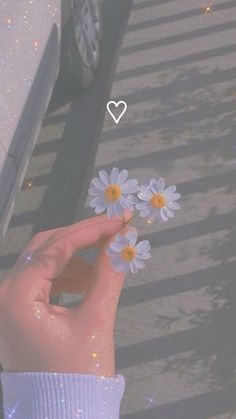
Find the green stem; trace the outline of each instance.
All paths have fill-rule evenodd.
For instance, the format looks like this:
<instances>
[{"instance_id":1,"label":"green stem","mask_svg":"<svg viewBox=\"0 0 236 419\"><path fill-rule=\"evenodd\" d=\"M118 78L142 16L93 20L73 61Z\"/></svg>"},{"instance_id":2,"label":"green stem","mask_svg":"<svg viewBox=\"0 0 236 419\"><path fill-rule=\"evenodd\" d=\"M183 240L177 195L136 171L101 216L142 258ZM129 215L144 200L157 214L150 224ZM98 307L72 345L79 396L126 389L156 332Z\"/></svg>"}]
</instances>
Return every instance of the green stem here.
<instances>
[{"instance_id":1,"label":"green stem","mask_svg":"<svg viewBox=\"0 0 236 419\"><path fill-rule=\"evenodd\" d=\"M127 225L132 221L134 221L132 220L140 214L138 212L132 216L129 220L125 222L124 220L124 216L123 219L123 225L119 231L120 231Z\"/></svg>"}]
</instances>

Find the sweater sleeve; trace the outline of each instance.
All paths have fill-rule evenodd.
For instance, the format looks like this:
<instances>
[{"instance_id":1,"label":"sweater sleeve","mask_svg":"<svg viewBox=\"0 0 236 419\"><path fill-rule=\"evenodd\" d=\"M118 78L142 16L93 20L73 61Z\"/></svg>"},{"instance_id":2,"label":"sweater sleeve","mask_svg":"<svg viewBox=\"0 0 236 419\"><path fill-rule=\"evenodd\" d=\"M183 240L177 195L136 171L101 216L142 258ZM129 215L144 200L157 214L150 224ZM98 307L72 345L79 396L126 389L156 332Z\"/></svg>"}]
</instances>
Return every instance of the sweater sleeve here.
<instances>
[{"instance_id":1,"label":"sweater sleeve","mask_svg":"<svg viewBox=\"0 0 236 419\"><path fill-rule=\"evenodd\" d=\"M125 379L121 374L114 377L110 377L72 373L25 372L1 372L1 377L3 400L4 419L12 417L31 419L119 419L120 405L123 395L125 387Z\"/></svg>"}]
</instances>

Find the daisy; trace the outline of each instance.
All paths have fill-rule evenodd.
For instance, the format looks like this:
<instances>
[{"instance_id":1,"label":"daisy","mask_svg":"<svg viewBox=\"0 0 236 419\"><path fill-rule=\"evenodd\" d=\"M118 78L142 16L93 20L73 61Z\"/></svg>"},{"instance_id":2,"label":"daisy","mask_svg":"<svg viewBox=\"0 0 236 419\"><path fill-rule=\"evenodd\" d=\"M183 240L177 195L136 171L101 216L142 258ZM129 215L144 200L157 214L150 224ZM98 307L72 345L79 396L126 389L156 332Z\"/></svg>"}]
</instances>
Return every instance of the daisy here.
<instances>
[{"instance_id":1,"label":"daisy","mask_svg":"<svg viewBox=\"0 0 236 419\"><path fill-rule=\"evenodd\" d=\"M106 253L112 257L110 261L111 266L118 272L128 272L129 270L133 273L137 273L139 269L145 268L144 260L151 258L151 254L149 253L150 247L149 241L145 240L140 242L136 245L137 237L137 231L129 231L123 236L117 234L115 237L115 241L110 244L106 252Z\"/></svg>"},{"instance_id":2,"label":"daisy","mask_svg":"<svg viewBox=\"0 0 236 419\"><path fill-rule=\"evenodd\" d=\"M115 166L111 171L110 175L104 170L99 171L99 178L92 179L90 187L88 191L92 198L89 203L89 206L95 209L95 214L101 214L105 210L107 210L107 216L110 218L116 215L123 215L126 208L132 212L134 210L134 206L138 201L136 197L131 194L138 192L140 188L139 187L136 179L127 180L128 176L128 171L126 170L119 171Z\"/></svg>"},{"instance_id":3,"label":"daisy","mask_svg":"<svg viewBox=\"0 0 236 419\"><path fill-rule=\"evenodd\" d=\"M175 201L180 198L180 194L175 192L177 187L173 185L168 187L165 190L165 180L162 178L157 179L153 178L150 181L149 185L142 185L138 194L138 197L145 202L140 202L136 204L136 209L140 211L140 217L147 217L149 223L153 223L156 219L161 222L166 222L170 218L174 217L174 210L180 209L180 204Z\"/></svg>"}]
</instances>

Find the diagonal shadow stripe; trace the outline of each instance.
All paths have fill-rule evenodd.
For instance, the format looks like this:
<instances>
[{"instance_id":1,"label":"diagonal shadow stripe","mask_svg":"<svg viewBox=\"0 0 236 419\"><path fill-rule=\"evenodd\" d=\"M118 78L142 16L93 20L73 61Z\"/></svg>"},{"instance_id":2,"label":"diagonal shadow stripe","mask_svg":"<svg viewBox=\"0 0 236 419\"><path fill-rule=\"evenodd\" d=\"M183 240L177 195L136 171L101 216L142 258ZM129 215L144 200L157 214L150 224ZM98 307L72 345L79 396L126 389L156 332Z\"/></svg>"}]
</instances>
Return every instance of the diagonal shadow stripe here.
<instances>
[{"instance_id":1,"label":"diagonal shadow stripe","mask_svg":"<svg viewBox=\"0 0 236 419\"><path fill-rule=\"evenodd\" d=\"M228 338L229 330L224 329L224 317L226 321L226 314L222 308L217 310L211 311L212 318L212 322L204 322L199 326L189 329L169 334L170 335L161 336L120 347L117 348L116 357L117 368L120 370L137 366L162 359L166 359L186 352L195 351L196 357L200 359L204 356L208 358L212 354L225 351L223 346L222 348L222 339ZM222 316L220 325L214 319L218 319Z\"/></svg>"},{"instance_id":2,"label":"diagonal shadow stripe","mask_svg":"<svg viewBox=\"0 0 236 419\"><path fill-rule=\"evenodd\" d=\"M180 13L178 13L171 15L164 16L153 19L147 21L143 21L134 23L128 25L127 29L127 33L144 29L159 26L164 24L168 24L173 22L198 16L203 16L201 5L199 5L199 8ZM231 0L227 2L225 1L220 4L214 5L214 9L217 13L218 12L222 10L226 10L230 8L234 8L236 5L234 0Z\"/></svg>"},{"instance_id":3,"label":"diagonal shadow stripe","mask_svg":"<svg viewBox=\"0 0 236 419\"><path fill-rule=\"evenodd\" d=\"M133 157L123 158L108 164L104 164L96 167L96 172L103 169L109 171L115 166L125 167L129 167L129 171L136 168L151 167L155 168L158 164L159 172L160 172L168 167L168 162L176 162L177 159L184 159L192 156L198 154L216 153L218 149L219 150L227 150L233 142L235 137L233 131L232 133L218 137L204 140L196 139L191 144L187 144L172 148L165 149L158 151ZM235 152L235 158L236 156L236 150Z\"/></svg>"},{"instance_id":4,"label":"diagonal shadow stripe","mask_svg":"<svg viewBox=\"0 0 236 419\"><path fill-rule=\"evenodd\" d=\"M179 293L190 291L195 291L207 287L216 287L222 285L222 281L227 282L228 285L234 285L234 279L236 268L236 262L228 262L228 263L202 269L173 277L160 280L149 281L146 283L128 288L123 289L122 292L118 307L121 308L152 301L161 298L176 295Z\"/></svg>"},{"instance_id":5,"label":"diagonal shadow stripe","mask_svg":"<svg viewBox=\"0 0 236 419\"><path fill-rule=\"evenodd\" d=\"M205 419L229 413L232 419L236 417L236 384L226 385L224 388L211 391L208 391L203 394L171 402L160 406L147 408L143 410L121 416L121 419ZM146 398L144 402L146 405ZM157 399L158 401L158 394Z\"/></svg>"},{"instance_id":6,"label":"diagonal shadow stripe","mask_svg":"<svg viewBox=\"0 0 236 419\"><path fill-rule=\"evenodd\" d=\"M60 147L62 147L63 138L58 138L56 139L51 140L49 141L51 142L41 143L36 144L34 151L34 156L37 156L53 152L59 152Z\"/></svg>"},{"instance_id":7,"label":"diagonal shadow stripe","mask_svg":"<svg viewBox=\"0 0 236 419\"><path fill-rule=\"evenodd\" d=\"M168 112L163 110L163 114L158 117L139 122L135 121L127 124L118 128L107 131L103 134L103 142L114 140L118 140L121 138L125 138L136 135L140 135L144 133L152 132L156 130L160 130L169 127L173 129L172 127L189 126L193 123L195 123L206 120L211 118L216 120L217 116L231 112L233 112L232 107L232 103L225 103L221 102L214 104L210 104L206 102L202 102L193 110L188 111L185 109L182 110L173 114L165 114ZM178 109L176 106L176 111Z\"/></svg>"},{"instance_id":8,"label":"diagonal shadow stripe","mask_svg":"<svg viewBox=\"0 0 236 419\"><path fill-rule=\"evenodd\" d=\"M176 44L177 43L196 38L198 38L220 32L229 30L236 29L235 20L225 23L198 29L193 31L186 32L179 34L177 34L167 37L156 40L149 41L144 43L131 46L123 47L121 50L121 55L126 55L131 54L136 52L138 53L144 50L157 48L159 47Z\"/></svg>"},{"instance_id":9,"label":"diagonal shadow stripe","mask_svg":"<svg viewBox=\"0 0 236 419\"><path fill-rule=\"evenodd\" d=\"M178 78L163 86L154 87L150 88L144 88L130 93L126 95L126 102L130 105L148 102L152 100L156 101L162 99L166 100L166 98L171 97L172 99L179 94L194 92L212 86L217 86L217 84L224 83L235 80L236 78L236 68L234 67L229 69L220 71L221 70L216 69L210 73L197 73L193 68L192 72L187 73L187 77L184 78L184 73L182 79ZM118 101L123 99L123 96L118 96L113 99ZM229 92L229 97L231 96L233 99L233 94Z\"/></svg>"},{"instance_id":10,"label":"diagonal shadow stripe","mask_svg":"<svg viewBox=\"0 0 236 419\"><path fill-rule=\"evenodd\" d=\"M161 5L175 1L177 0L148 0L146 1L135 4L132 6L132 10L135 11L144 9L146 10L147 8L155 6L155 7Z\"/></svg>"},{"instance_id":11,"label":"diagonal shadow stripe","mask_svg":"<svg viewBox=\"0 0 236 419\"><path fill-rule=\"evenodd\" d=\"M198 221L160 231L153 233L149 233L140 237L140 240L148 239L152 248L157 248L163 246L173 245L174 243L178 243L187 240L201 237L202 236L218 232L219 231L228 230L230 231L235 222L236 214L236 209L231 212L226 214L220 214L210 213L205 219Z\"/></svg>"},{"instance_id":12,"label":"diagonal shadow stripe","mask_svg":"<svg viewBox=\"0 0 236 419\"><path fill-rule=\"evenodd\" d=\"M134 68L126 70L121 71L117 73L114 79L115 82L122 80L125 80L142 75L146 75L152 73L169 69L172 69L177 66L180 66L200 61L207 60L211 58L223 56L236 52L236 44L231 45L217 48L213 48L209 50L193 54L180 57L166 61L158 63L148 64Z\"/></svg>"}]
</instances>

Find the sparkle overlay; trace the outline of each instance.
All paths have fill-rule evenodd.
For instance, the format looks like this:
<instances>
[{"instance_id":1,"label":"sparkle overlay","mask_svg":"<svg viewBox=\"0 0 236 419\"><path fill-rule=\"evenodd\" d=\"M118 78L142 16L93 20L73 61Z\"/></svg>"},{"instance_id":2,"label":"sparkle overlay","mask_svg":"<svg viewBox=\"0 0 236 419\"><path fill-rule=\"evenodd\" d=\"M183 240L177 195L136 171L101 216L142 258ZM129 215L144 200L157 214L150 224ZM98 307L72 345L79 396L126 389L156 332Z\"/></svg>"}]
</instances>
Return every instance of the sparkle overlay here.
<instances>
[{"instance_id":1,"label":"sparkle overlay","mask_svg":"<svg viewBox=\"0 0 236 419\"><path fill-rule=\"evenodd\" d=\"M213 2L206 5L202 5L201 7L203 12L203 18L204 18L209 14L215 14L219 15L220 14L216 12L213 7Z\"/></svg>"},{"instance_id":2,"label":"sparkle overlay","mask_svg":"<svg viewBox=\"0 0 236 419\"><path fill-rule=\"evenodd\" d=\"M1 141L9 152L10 140L14 135L16 131L18 121L22 113L22 103L27 103L31 87L50 36L53 25L57 25L59 33L61 24L61 14L59 9L57 0L50 0L45 3L32 0L24 0L20 1L1 1L1 48L0 53L1 95L2 111L0 116L1 134Z\"/></svg>"},{"instance_id":3,"label":"sparkle overlay","mask_svg":"<svg viewBox=\"0 0 236 419\"><path fill-rule=\"evenodd\" d=\"M214 13L213 7L213 3L211 3L209 4L204 6L203 4L202 7L202 8L204 12L204 16L205 16L210 13Z\"/></svg>"},{"instance_id":4,"label":"sparkle overlay","mask_svg":"<svg viewBox=\"0 0 236 419\"><path fill-rule=\"evenodd\" d=\"M21 254L20 257L24 259L24 263L25 265L31 263L32 263L36 264L40 266L40 263L34 258L36 257L33 257L34 252L29 252L25 254Z\"/></svg>"},{"instance_id":5,"label":"sparkle overlay","mask_svg":"<svg viewBox=\"0 0 236 419\"><path fill-rule=\"evenodd\" d=\"M9 408L9 407L4 405L4 409L3 411L4 415L4 419L6 416L6 419L16 419L16 418L20 419L24 419L23 416L19 415L17 412L17 408L21 402L20 399L14 406L13 408Z\"/></svg>"},{"instance_id":6,"label":"sparkle overlay","mask_svg":"<svg viewBox=\"0 0 236 419\"><path fill-rule=\"evenodd\" d=\"M157 393L156 392L153 396L149 397L145 397L148 401L148 402L145 407L147 409L149 408L157 405L157 400L156 402L155 397Z\"/></svg>"}]
</instances>

